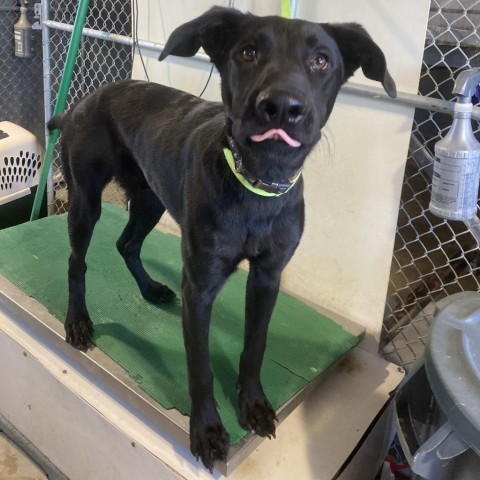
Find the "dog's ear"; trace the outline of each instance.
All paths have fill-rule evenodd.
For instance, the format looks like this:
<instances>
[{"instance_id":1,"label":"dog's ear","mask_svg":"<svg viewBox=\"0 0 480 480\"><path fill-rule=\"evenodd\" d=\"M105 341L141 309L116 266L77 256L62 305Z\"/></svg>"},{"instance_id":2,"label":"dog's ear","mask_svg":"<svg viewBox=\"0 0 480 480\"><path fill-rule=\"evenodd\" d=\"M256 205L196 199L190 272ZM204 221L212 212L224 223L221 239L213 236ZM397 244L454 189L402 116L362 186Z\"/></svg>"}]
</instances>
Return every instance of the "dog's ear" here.
<instances>
[{"instance_id":1,"label":"dog's ear","mask_svg":"<svg viewBox=\"0 0 480 480\"><path fill-rule=\"evenodd\" d=\"M341 24L321 24L328 34L333 37L338 46L343 58L345 69L344 82L360 67L367 78L381 82L385 90L389 96L394 98L397 94L395 82L390 75L387 69L385 57L381 50L362 26L355 23L345 23Z\"/></svg>"},{"instance_id":2,"label":"dog's ear","mask_svg":"<svg viewBox=\"0 0 480 480\"><path fill-rule=\"evenodd\" d=\"M161 61L169 55L187 57L194 56L201 46L219 70L240 27L244 20L246 15L234 9L221 7L213 7L204 14L197 18L180 26L174 30L168 39L159 59Z\"/></svg>"}]
</instances>

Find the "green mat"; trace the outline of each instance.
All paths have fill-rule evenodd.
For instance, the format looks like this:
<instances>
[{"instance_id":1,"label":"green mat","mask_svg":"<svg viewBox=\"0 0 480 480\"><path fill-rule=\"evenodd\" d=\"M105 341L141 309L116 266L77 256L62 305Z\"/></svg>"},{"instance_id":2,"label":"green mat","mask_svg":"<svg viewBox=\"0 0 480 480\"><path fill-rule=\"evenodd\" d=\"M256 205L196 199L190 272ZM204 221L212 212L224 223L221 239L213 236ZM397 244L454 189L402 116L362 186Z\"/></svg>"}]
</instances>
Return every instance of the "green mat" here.
<instances>
[{"instance_id":1,"label":"green mat","mask_svg":"<svg viewBox=\"0 0 480 480\"><path fill-rule=\"evenodd\" d=\"M187 388L186 363L182 335L180 294L181 268L180 243L178 237L153 231L146 240L142 252L145 267L155 279L165 283L177 293L178 298L172 304L156 306L144 300L115 247L115 242L127 221L127 213L118 206L103 204L101 221L97 224L87 258L87 302L91 317L95 325L95 344L126 370L138 383L140 387L165 408L174 408L188 415L190 404ZM262 380L266 394L275 409L281 406L358 342L358 338L346 332L338 325L289 295L280 293L269 330L268 344L262 371ZM46 307L57 318L63 322L67 308L67 263L69 248L65 216L54 216L0 231L0 273ZM239 425L236 386L239 358L243 343L245 288L247 273L238 270L229 280L216 300L213 311L210 342L212 367L215 375L215 393L220 414L234 444L247 434Z\"/></svg>"}]
</instances>

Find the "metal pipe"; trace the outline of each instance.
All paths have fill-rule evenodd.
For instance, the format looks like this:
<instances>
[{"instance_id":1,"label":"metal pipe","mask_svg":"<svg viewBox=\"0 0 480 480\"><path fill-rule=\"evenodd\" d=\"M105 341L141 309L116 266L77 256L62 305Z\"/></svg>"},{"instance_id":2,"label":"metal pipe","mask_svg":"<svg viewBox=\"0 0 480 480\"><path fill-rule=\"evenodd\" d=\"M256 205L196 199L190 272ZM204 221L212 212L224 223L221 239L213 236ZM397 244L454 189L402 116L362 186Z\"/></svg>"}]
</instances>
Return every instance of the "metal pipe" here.
<instances>
[{"instance_id":1,"label":"metal pipe","mask_svg":"<svg viewBox=\"0 0 480 480\"><path fill-rule=\"evenodd\" d=\"M160 53L164 50L164 44L143 40L134 41L133 38L126 36L87 28L83 28L82 32L83 36L90 37L103 40L130 46L135 46ZM67 32L73 32L73 26L69 24L48 20L44 23L47 27ZM207 63L211 63L209 56L203 53L198 53L193 57L193 59Z\"/></svg>"},{"instance_id":2,"label":"metal pipe","mask_svg":"<svg viewBox=\"0 0 480 480\"><path fill-rule=\"evenodd\" d=\"M50 32L48 28L45 24L45 21L48 20L49 11L48 4L48 0L41 0L41 7L40 20L42 35L43 70L44 100L44 114L45 122L46 124L51 117L51 80L50 57ZM49 215L53 213L54 194L54 190L52 174L52 168L50 167L47 183L47 206ZM45 126L45 146L48 146L48 130Z\"/></svg>"},{"instance_id":3,"label":"metal pipe","mask_svg":"<svg viewBox=\"0 0 480 480\"><path fill-rule=\"evenodd\" d=\"M348 82L342 87L341 91L348 94L397 103L403 104L417 108L444 113L453 116L455 102L432 98L419 95L402 92L398 92L397 97L393 98L389 97L383 89L376 87L366 86L350 82ZM472 119L480 121L480 107L473 107Z\"/></svg>"},{"instance_id":4,"label":"metal pipe","mask_svg":"<svg viewBox=\"0 0 480 480\"><path fill-rule=\"evenodd\" d=\"M9 6L11 7L0 6L0 12L20 12L20 6ZM31 7L27 7L28 11L34 12L34 8L33 6Z\"/></svg>"},{"instance_id":5,"label":"metal pipe","mask_svg":"<svg viewBox=\"0 0 480 480\"><path fill-rule=\"evenodd\" d=\"M133 46L134 42L133 38L126 36L88 28L82 28L82 35L88 37L109 41L126 45ZM46 20L44 23L46 27L53 29L71 33L75 29L73 25L50 20ZM143 48L161 52L165 48L163 44L143 40L139 40L139 45ZM135 40L135 46L137 43Z\"/></svg>"},{"instance_id":6,"label":"metal pipe","mask_svg":"<svg viewBox=\"0 0 480 480\"><path fill-rule=\"evenodd\" d=\"M79 0L75 21L66 59L58 94L54 110L54 116L64 112L67 97L72 78L83 30L89 6L89 0ZM39 215L43 196L49 172L51 167L53 151L60 132L56 129L49 133L47 146L41 173L35 197L30 220L36 220Z\"/></svg>"},{"instance_id":7,"label":"metal pipe","mask_svg":"<svg viewBox=\"0 0 480 480\"><path fill-rule=\"evenodd\" d=\"M375 87L362 85L351 82L347 82L342 88L343 93L374 99L403 104L417 108L453 115L455 102L432 98L404 92L398 92L397 97L393 98L389 97L383 89ZM132 38L125 36L92 29L84 28L83 35L89 37L110 41L126 45L133 46L134 42ZM134 43L140 48L159 52L163 51L164 44L143 40ZM68 32L73 31L73 26L68 24L47 20L44 25L51 28ZM198 53L191 59L211 64L209 56L203 53ZM472 114L473 119L480 121L480 107L474 107Z\"/></svg>"},{"instance_id":8,"label":"metal pipe","mask_svg":"<svg viewBox=\"0 0 480 480\"><path fill-rule=\"evenodd\" d=\"M290 5L290 18L294 19L296 18L297 8L297 0L291 0Z\"/></svg>"}]
</instances>

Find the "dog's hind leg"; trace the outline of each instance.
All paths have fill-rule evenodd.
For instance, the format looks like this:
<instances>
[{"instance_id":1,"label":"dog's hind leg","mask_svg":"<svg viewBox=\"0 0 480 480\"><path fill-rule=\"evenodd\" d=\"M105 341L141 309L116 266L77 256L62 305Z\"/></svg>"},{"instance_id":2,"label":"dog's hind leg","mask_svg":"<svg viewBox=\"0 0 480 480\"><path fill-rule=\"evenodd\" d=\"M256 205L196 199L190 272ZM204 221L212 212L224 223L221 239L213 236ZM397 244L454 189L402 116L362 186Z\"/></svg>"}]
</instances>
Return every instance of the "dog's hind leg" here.
<instances>
[{"instance_id":1,"label":"dog's hind leg","mask_svg":"<svg viewBox=\"0 0 480 480\"><path fill-rule=\"evenodd\" d=\"M69 296L67 317L65 322L66 340L75 347L81 350L87 350L91 345L93 334L93 325L88 312L85 299L85 276L87 268L85 258L94 227L101 214L101 195L104 184L98 178L83 186L70 183L69 188L68 230L70 239L71 253L69 260L68 278L69 284Z\"/></svg>"},{"instance_id":2,"label":"dog's hind leg","mask_svg":"<svg viewBox=\"0 0 480 480\"><path fill-rule=\"evenodd\" d=\"M140 253L143 242L145 238L158 222L165 210L165 208L156 195L150 190L142 190L131 197L130 202L130 217L128 223L117 242L117 249L124 259L127 266L136 281L143 296L146 300L156 303L161 303L170 301L175 297L175 293L166 286L153 280L145 270L140 257Z\"/></svg>"}]
</instances>

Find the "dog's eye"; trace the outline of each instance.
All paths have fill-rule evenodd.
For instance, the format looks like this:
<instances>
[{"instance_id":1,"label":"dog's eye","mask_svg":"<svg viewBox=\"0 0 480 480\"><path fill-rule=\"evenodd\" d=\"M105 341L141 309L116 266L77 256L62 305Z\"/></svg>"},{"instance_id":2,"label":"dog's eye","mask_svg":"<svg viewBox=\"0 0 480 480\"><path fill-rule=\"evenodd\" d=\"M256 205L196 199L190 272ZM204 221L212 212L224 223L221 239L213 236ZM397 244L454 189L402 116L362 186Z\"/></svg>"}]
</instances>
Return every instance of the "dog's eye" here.
<instances>
[{"instance_id":1,"label":"dog's eye","mask_svg":"<svg viewBox=\"0 0 480 480\"><path fill-rule=\"evenodd\" d=\"M310 60L310 66L313 71L318 71L323 70L327 68L329 64L328 61L328 57L324 54L320 52L315 52L317 53L314 53Z\"/></svg>"},{"instance_id":2,"label":"dog's eye","mask_svg":"<svg viewBox=\"0 0 480 480\"><path fill-rule=\"evenodd\" d=\"M246 46L241 52L241 56L240 54L241 59L245 62L251 62L255 61L257 57L257 53L255 48L252 46Z\"/></svg>"}]
</instances>

